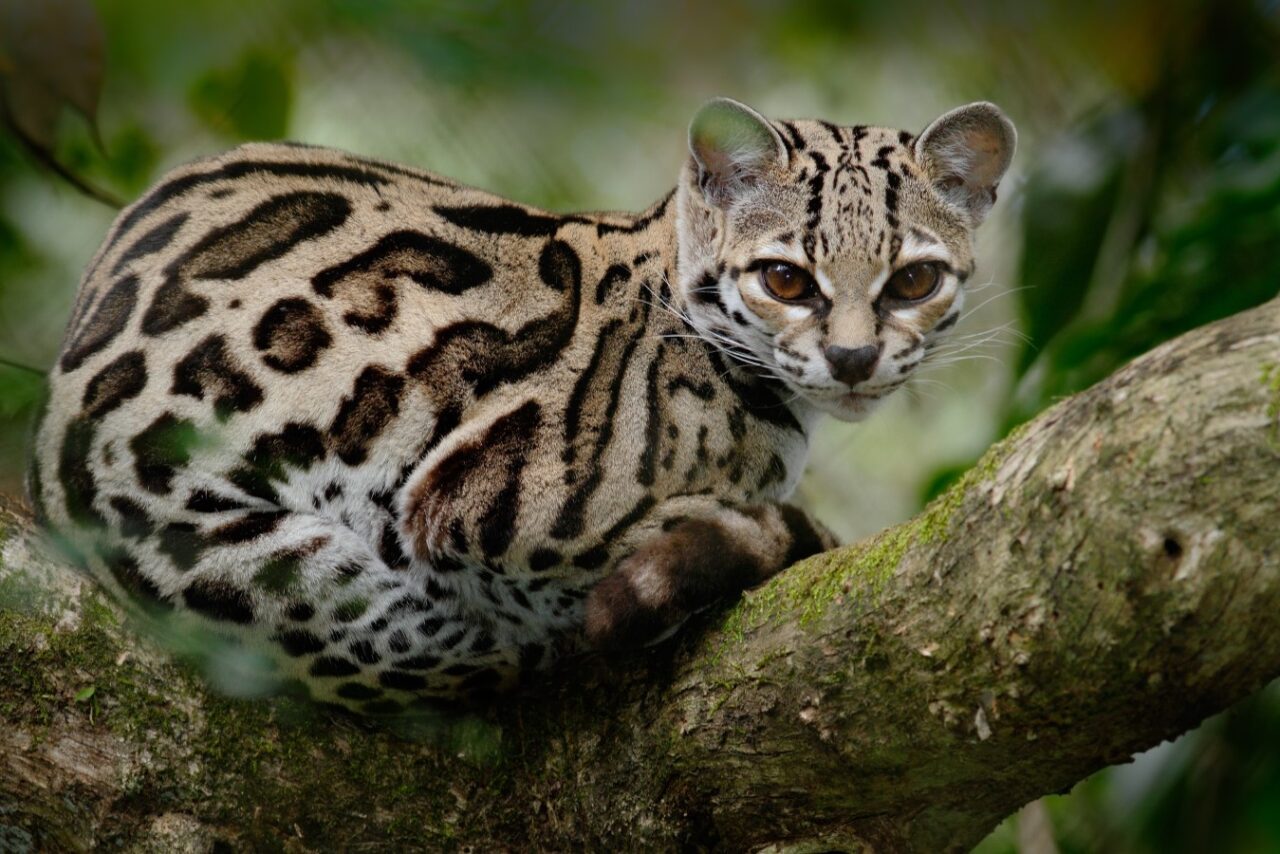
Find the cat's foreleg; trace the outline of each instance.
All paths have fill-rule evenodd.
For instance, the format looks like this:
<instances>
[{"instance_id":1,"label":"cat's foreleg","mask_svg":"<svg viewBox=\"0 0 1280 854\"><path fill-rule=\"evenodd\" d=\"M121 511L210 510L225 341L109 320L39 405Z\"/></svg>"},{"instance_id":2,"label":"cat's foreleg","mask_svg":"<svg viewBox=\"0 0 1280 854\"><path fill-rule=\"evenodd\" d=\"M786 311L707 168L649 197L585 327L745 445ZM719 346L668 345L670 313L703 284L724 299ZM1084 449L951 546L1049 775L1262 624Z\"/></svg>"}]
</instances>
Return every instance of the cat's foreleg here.
<instances>
[{"instance_id":1,"label":"cat's foreleg","mask_svg":"<svg viewBox=\"0 0 1280 854\"><path fill-rule=\"evenodd\" d=\"M585 629L589 642L598 649L612 649L637 646L658 637L713 601L736 594L759 583L798 560L837 545L833 534L802 510L790 504L771 502L743 505L720 503L710 499L691 513L687 498L673 503L658 529L592 589L586 603Z\"/></svg>"}]
</instances>

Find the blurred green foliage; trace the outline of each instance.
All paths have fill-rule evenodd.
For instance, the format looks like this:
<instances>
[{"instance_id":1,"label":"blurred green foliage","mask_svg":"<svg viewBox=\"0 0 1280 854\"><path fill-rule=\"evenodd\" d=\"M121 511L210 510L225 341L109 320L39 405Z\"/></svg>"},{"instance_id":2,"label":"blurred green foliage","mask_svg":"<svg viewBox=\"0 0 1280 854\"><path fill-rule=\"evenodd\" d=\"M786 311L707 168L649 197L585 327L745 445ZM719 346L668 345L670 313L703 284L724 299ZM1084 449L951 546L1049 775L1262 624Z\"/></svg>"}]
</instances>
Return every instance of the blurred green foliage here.
<instances>
[{"instance_id":1,"label":"blurred green foliage","mask_svg":"<svg viewBox=\"0 0 1280 854\"><path fill-rule=\"evenodd\" d=\"M1018 359L1020 386L1009 411L1008 428L1032 416L1053 400L1091 385L1128 360L1185 331L1266 301L1280 290L1280 254L1275 251L1280 233L1280 78L1275 27L1245 3L1217 3L1167 24L1158 79L1140 98L1101 110L1055 141L1060 156L1046 158L1028 182L1024 208L1024 242L1020 297L1027 344Z\"/></svg>"},{"instance_id":2,"label":"blurred green foliage","mask_svg":"<svg viewBox=\"0 0 1280 854\"><path fill-rule=\"evenodd\" d=\"M291 137L415 163L524 201L553 208L643 207L672 184L682 157L683 124L698 103L715 93L740 97L768 113L921 127L940 111L967 100L996 99L1016 120L1022 136L1018 158L984 240L977 307L956 333L977 358L932 374L949 387L930 399L928 378L863 428L822 434L816 452L825 461L806 483L804 496L843 533L856 536L903 517L962 472L993 438L1172 335L1276 296L1280 280L1280 6L1275 0L1070 2L848 2L828 0L589 4L562 0L380 0L277 0L231 5L215 0L0 0L0 376L0 489L18 489L25 433L43 387L39 371L52 363L79 276L116 211L85 194L129 200L175 163L249 139ZM1097 774L1068 796L1045 799L1061 851L1280 851L1280 695L1273 689L1130 766ZM1016 821L1008 821L982 845L986 854L1016 850Z\"/></svg>"},{"instance_id":3,"label":"blurred green foliage","mask_svg":"<svg viewBox=\"0 0 1280 854\"><path fill-rule=\"evenodd\" d=\"M233 140L256 139L276 139L284 136L288 128L293 95L290 63L287 58L274 55L260 48L254 48L245 52L230 67L210 69L195 81L188 94L192 111L214 131ZM253 97L243 97L246 92L253 93Z\"/></svg>"}]
</instances>

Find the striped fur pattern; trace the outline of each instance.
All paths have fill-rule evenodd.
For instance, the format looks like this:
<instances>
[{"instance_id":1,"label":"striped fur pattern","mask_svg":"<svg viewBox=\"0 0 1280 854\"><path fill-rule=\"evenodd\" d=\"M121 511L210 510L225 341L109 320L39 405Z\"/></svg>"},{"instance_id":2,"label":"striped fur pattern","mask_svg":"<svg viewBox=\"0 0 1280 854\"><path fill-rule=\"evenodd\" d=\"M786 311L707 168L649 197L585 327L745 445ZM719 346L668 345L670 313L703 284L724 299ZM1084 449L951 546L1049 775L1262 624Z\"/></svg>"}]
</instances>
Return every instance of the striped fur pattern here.
<instances>
[{"instance_id":1,"label":"striped fur pattern","mask_svg":"<svg viewBox=\"0 0 1280 854\"><path fill-rule=\"evenodd\" d=\"M497 692L586 642L602 648L639 644L675 627L689 614L834 543L806 513L787 503L805 464L806 434L818 410L854 419L902 382L958 311L960 284L972 266L968 237L985 211L964 193L976 144L1011 145L1004 117L979 104L978 141L967 148L945 116L936 149L897 131L806 122L769 122L739 103L714 101L695 120L691 157L677 188L642 214L559 215L518 205L424 172L304 145L253 144L180 168L121 214L85 275L39 426L29 478L33 505L60 545L121 599L182 635L217 637L265 654L275 679L304 687L313 698L370 713L395 712L413 703ZM947 270L937 295L910 308L878 307L876 291L895 268L927 255ZM761 289L760 259L784 259L808 271L822 292L811 304L781 303ZM879 366L850 385L822 354L829 346L878 347ZM749 125L748 138L705 130L710 115Z\"/></svg>"}]
</instances>

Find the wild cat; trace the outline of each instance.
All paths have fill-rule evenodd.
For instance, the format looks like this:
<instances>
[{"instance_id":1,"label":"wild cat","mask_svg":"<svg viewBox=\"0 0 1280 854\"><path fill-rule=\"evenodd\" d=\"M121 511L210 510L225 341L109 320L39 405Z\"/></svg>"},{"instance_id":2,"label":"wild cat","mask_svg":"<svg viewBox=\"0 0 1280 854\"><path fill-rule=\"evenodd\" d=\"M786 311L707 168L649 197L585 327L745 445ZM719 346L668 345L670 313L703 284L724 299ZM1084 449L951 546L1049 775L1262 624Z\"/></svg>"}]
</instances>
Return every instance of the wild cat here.
<instances>
[{"instance_id":1,"label":"wild cat","mask_svg":"<svg viewBox=\"0 0 1280 854\"><path fill-rule=\"evenodd\" d=\"M425 172L314 147L258 143L176 169L119 216L84 278L38 431L29 489L40 518L102 583L146 612L265 651L279 679L300 681L314 698L373 713L503 688L585 641L600 648L635 644L660 635L706 604L755 584L835 540L802 510L786 502L804 468L808 435L819 413L859 420L906 381L959 316L964 282L973 270L972 235L991 207L1015 146L1015 128L996 106L979 102L946 113L920 133L810 121L771 121L738 102L718 98L696 113L678 186L641 214L554 214L507 201Z\"/></svg>"}]
</instances>

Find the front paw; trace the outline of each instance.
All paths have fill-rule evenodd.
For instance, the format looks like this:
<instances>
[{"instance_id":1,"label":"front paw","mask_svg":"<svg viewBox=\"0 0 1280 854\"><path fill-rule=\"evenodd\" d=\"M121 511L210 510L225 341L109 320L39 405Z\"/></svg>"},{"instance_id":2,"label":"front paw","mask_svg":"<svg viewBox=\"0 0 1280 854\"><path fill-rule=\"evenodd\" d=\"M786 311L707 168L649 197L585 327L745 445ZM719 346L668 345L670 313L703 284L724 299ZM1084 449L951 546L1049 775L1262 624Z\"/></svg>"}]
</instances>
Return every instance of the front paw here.
<instances>
[{"instance_id":1,"label":"front paw","mask_svg":"<svg viewBox=\"0 0 1280 854\"><path fill-rule=\"evenodd\" d=\"M616 571L596 584L589 593L585 607L585 632L590 646L603 651L615 651L642 646L646 642L657 637L668 627L663 606L656 608L642 597L643 587L637 588L635 577L649 575L653 570L637 567L632 561L634 557L622 563Z\"/></svg>"},{"instance_id":2,"label":"front paw","mask_svg":"<svg viewBox=\"0 0 1280 854\"><path fill-rule=\"evenodd\" d=\"M639 548L593 588L586 602L586 636L594 647L605 650L631 648L652 642L684 621L689 615L724 596L734 594L759 581L766 574L759 558L739 545L720 524L702 520L688 520Z\"/></svg>"}]
</instances>

